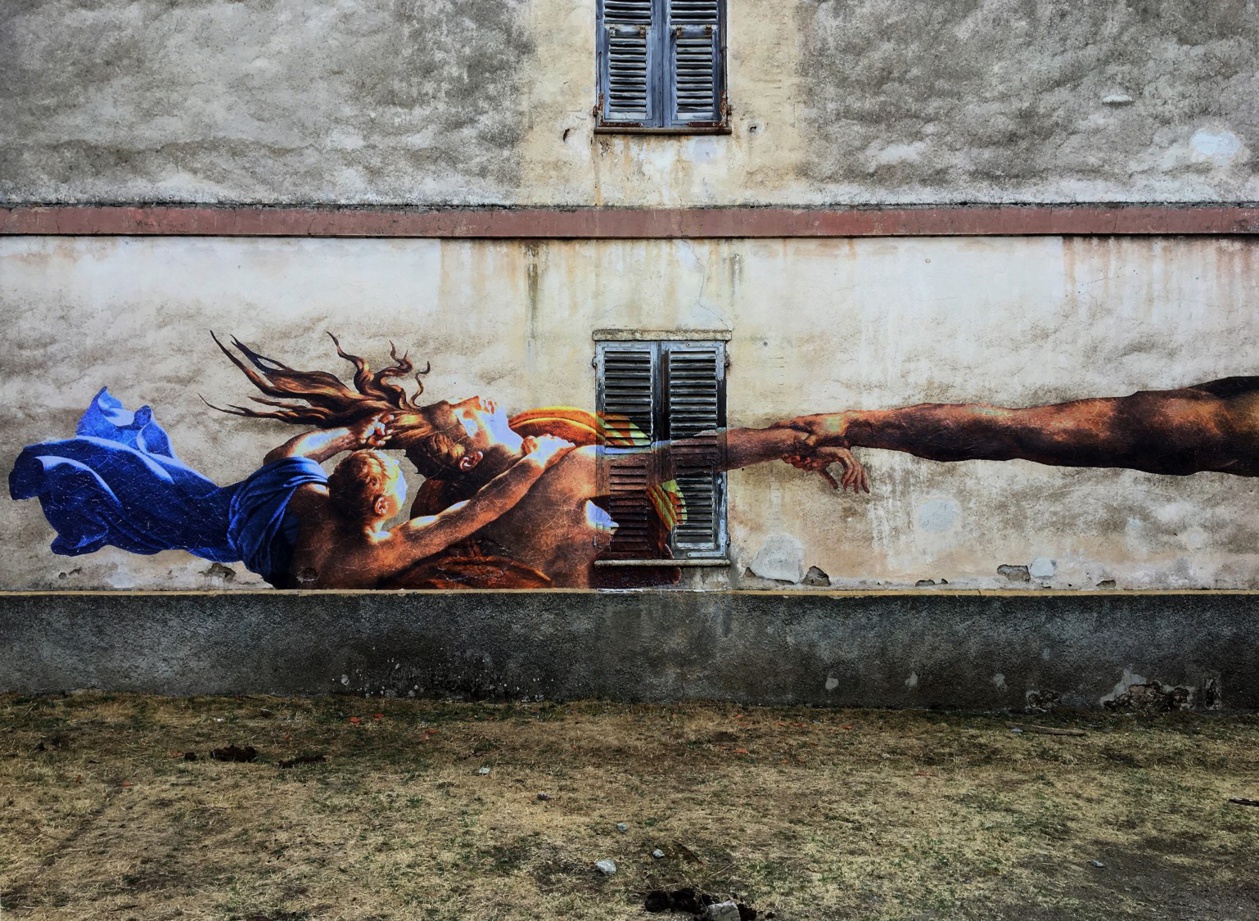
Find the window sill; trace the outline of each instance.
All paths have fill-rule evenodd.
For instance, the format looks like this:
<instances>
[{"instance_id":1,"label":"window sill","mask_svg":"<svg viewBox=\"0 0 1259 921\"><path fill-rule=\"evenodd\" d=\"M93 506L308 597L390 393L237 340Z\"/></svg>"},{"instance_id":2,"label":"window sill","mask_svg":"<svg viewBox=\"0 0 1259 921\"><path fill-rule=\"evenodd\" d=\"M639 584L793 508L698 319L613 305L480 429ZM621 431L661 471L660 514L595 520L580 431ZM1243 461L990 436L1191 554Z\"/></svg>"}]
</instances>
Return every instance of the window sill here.
<instances>
[{"instance_id":1,"label":"window sill","mask_svg":"<svg viewBox=\"0 0 1259 921\"><path fill-rule=\"evenodd\" d=\"M603 124L594 126L595 134L625 134L670 136L681 135L732 135L732 128L728 125L692 126L672 127L654 127L630 125Z\"/></svg>"},{"instance_id":2,"label":"window sill","mask_svg":"<svg viewBox=\"0 0 1259 921\"><path fill-rule=\"evenodd\" d=\"M665 560L649 559L616 559L596 560L593 564L597 567L658 567L681 568L707 568L726 567L731 565L731 560L724 558L693 558L691 559L669 559Z\"/></svg>"}]
</instances>

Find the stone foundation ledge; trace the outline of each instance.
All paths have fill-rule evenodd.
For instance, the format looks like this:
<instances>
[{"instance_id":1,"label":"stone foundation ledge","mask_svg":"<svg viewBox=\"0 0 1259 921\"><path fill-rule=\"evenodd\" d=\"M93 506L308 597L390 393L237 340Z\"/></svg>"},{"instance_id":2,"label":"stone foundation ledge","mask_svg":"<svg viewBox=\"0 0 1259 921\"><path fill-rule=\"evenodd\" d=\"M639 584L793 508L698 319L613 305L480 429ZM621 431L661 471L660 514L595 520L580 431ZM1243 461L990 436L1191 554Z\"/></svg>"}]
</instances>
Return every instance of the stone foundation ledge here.
<instances>
[{"instance_id":1,"label":"stone foundation ledge","mask_svg":"<svg viewBox=\"0 0 1259 921\"><path fill-rule=\"evenodd\" d=\"M91 688L176 695L260 693L446 697L509 700L600 698L628 701L719 699L749 704L1045 710L1056 706L1259 710L1259 592L1074 593L580 592L258 593L0 593L0 690L26 693Z\"/></svg>"}]
</instances>

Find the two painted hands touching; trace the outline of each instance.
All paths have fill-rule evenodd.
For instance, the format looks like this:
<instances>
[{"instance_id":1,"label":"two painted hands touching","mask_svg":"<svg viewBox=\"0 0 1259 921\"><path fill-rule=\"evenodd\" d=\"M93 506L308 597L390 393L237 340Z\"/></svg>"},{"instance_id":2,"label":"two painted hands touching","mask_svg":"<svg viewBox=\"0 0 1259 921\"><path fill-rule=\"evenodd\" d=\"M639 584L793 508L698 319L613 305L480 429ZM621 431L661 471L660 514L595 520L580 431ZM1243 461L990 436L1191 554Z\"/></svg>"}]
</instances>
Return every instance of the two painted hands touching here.
<instances>
[{"instance_id":1,"label":"two painted hands touching","mask_svg":"<svg viewBox=\"0 0 1259 921\"><path fill-rule=\"evenodd\" d=\"M805 437L797 442L794 450L783 455L783 460L799 469L820 474L833 489L850 490L856 493L870 493L868 473L846 444L842 427L832 415L814 415L800 417L775 424L774 428L787 428L803 433ZM837 463L841 469L841 476L837 481L828 468Z\"/></svg>"}]
</instances>

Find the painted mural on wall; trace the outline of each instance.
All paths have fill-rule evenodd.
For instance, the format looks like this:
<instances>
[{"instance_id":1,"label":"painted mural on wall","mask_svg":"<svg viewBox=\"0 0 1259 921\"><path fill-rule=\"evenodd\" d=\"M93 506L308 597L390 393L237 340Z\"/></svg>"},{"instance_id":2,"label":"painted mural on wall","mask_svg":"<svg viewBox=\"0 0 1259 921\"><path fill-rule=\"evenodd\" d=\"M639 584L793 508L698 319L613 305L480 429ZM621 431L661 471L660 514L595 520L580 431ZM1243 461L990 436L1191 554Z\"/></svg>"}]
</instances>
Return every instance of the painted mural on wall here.
<instances>
[{"instance_id":1,"label":"painted mural on wall","mask_svg":"<svg viewBox=\"0 0 1259 921\"><path fill-rule=\"evenodd\" d=\"M219 563L240 562L278 588L582 588L661 584L677 579L667 562L635 571L595 566L617 530L606 494L610 466L627 465L637 470L662 556L667 556L668 535L687 515L675 481L680 467L727 470L780 460L824 477L835 488L868 493L870 480L852 448L900 451L936 462L1021 459L1051 466L1128 468L1176 477L1210 470L1248 477L1259 472L1259 378L1234 377L1178 389L1014 409L980 404L921 404L889 409L803 415L766 428L732 428L711 436L641 446L629 421L562 406L509 414L489 398L424 402L421 376L405 355L379 371L337 345L337 353L354 366L352 388L328 370L297 371L234 340L223 352L260 392L253 407L227 406L222 410L302 428L263 457L259 469L240 483L220 487L178 458L148 406L130 413L103 388L83 414L73 438L30 445L21 452L9 477L13 499L38 499L55 533L53 553L73 556L112 546L143 555L176 548ZM400 462L412 464L426 479L409 507ZM330 475L322 465L338 459Z\"/></svg>"}]
</instances>

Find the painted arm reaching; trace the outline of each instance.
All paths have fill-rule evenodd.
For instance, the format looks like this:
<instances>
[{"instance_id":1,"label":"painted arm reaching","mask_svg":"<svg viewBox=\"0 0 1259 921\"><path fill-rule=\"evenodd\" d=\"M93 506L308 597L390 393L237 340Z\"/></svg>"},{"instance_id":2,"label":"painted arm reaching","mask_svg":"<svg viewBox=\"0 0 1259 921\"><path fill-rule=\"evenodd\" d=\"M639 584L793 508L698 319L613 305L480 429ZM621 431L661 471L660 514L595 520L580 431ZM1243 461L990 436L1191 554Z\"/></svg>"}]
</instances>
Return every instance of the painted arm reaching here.
<instances>
[{"instance_id":1,"label":"painted arm reaching","mask_svg":"<svg viewBox=\"0 0 1259 921\"><path fill-rule=\"evenodd\" d=\"M264 458L264 464L291 457L303 457L321 463L344 451L350 451L368 448L375 449L385 447L389 434L389 425L393 420L392 414L384 413L369 416L351 425L332 429L308 431L295 436L269 452Z\"/></svg>"},{"instance_id":2,"label":"painted arm reaching","mask_svg":"<svg viewBox=\"0 0 1259 921\"><path fill-rule=\"evenodd\" d=\"M1022 459L1053 466L1129 468L1168 476L1213 471L1243 476L1259 476L1259 377L1234 377L1173 390L1137 392L1123 397L1088 398L1021 409L979 404L922 404L883 410L860 410L802 416L777 425L806 435L799 454L783 456L795 466L825 474L827 465L837 462L844 467L843 485L854 483L866 489L868 481L849 448L867 447L898 451L937 461Z\"/></svg>"}]
</instances>

